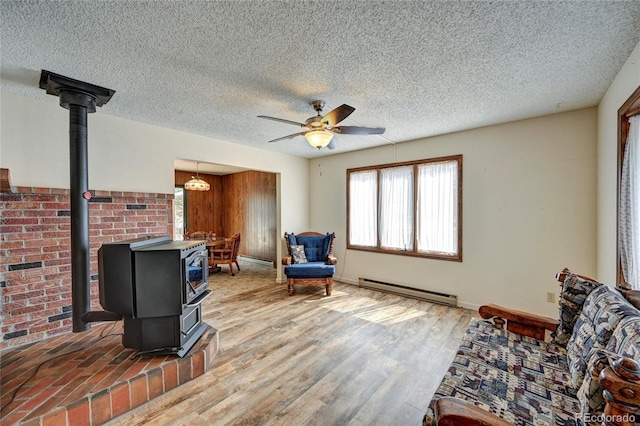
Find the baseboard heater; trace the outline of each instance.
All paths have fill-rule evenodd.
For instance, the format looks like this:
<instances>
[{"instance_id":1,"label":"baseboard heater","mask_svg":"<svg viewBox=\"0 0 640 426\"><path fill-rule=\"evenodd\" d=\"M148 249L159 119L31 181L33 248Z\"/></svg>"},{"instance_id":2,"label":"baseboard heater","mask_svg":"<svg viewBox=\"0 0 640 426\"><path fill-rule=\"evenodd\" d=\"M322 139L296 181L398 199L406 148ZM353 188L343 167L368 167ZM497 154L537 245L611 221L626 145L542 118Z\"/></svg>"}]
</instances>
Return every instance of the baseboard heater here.
<instances>
[{"instance_id":1,"label":"baseboard heater","mask_svg":"<svg viewBox=\"0 0 640 426\"><path fill-rule=\"evenodd\" d=\"M453 307L457 307L457 296L442 293L416 289L400 285L383 282L367 278L359 277L359 286L365 288L372 289L395 294L418 299L430 302L442 304Z\"/></svg>"}]
</instances>

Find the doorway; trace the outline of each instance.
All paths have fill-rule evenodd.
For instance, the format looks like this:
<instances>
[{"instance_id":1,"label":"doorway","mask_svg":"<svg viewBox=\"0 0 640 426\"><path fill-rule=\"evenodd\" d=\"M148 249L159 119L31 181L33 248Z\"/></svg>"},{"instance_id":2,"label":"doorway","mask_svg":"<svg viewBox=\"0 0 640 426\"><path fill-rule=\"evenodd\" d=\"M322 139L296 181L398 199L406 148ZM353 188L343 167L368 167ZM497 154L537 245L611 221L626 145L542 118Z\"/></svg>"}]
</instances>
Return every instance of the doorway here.
<instances>
[{"instance_id":1,"label":"doorway","mask_svg":"<svg viewBox=\"0 0 640 426\"><path fill-rule=\"evenodd\" d=\"M179 170L176 160L175 180L174 239L185 232L205 231L228 237L240 232L242 241L239 254L246 257L272 262L276 262L279 241L278 236L277 173L243 169L230 170L230 166L219 166L198 161L199 169L199 177L210 184L210 191L184 191L183 184L192 177L192 172L188 169ZM182 201L182 210L179 209ZM195 167L195 161L191 164Z\"/></svg>"}]
</instances>

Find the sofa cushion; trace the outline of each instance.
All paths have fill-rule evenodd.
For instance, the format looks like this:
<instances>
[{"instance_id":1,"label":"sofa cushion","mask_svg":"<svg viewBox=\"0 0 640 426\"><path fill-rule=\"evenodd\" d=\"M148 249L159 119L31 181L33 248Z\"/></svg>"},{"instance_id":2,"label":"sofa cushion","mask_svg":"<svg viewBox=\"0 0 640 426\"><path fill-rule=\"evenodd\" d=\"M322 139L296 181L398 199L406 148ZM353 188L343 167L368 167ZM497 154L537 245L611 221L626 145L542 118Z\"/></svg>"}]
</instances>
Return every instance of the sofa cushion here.
<instances>
[{"instance_id":1,"label":"sofa cushion","mask_svg":"<svg viewBox=\"0 0 640 426\"><path fill-rule=\"evenodd\" d=\"M333 276L335 272L335 266L324 262L312 262L310 261L306 263L290 265L285 267L284 270L285 275L289 278L324 278Z\"/></svg>"},{"instance_id":2,"label":"sofa cushion","mask_svg":"<svg viewBox=\"0 0 640 426\"><path fill-rule=\"evenodd\" d=\"M608 351L637 360L640 360L640 316L628 317L620 321L620 322L614 331L605 349Z\"/></svg>"},{"instance_id":3,"label":"sofa cushion","mask_svg":"<svg viewBox=\"0 0 640 426\"><path fill-rule=\"evenodd\" d=\"M581 387L587 368L587 364L591 351L595 349L605 349L614 331L622 319L629 317L640 316L640 312L624 299L618 291L611 287L603 285L594 290L587 298L575 326L574 331L567 345L567 357L574 386Z\"/></svg>"},{"instance_id":4,"label":"sofa cushion","mask_svg":"<svg viewBox=\"0 0 640 426\"><path fill-rule=\"evenodd\" d=\"M603 389L599 382L598 377L603 368L609 365L614 361L622 356L625 356L636 360L640 359L640 317L630 317L621 320L612 335L604 350L598 349L592 351L587 361L587 368L584 380L578 391L577 395L582 407L583 413L590 413L596 416L603 412L605 404L603 397Z\"/></svg>"},{"instance_id":5,"label":"sofa cushion","mask_svg":"<svg viewBox=\"0 0 640 426\"><path fill-rule=\"evenodd\" d=\"M617 356L602 349L594 349L591 352L587 361L586 373L582 383L577 393L577 396L581 406L581 412L597 416L603 412L605 405L602 392L604 391L598 380L599 375L604 368L610 365L610 358L615 356L611 361L615 360Z\"/></svg>"},{"instance_id":6,"label":"sofa cushion","mask_svg":"<svg viewBox=\"0 0 640 426\"><path fill-rule=\"evenodd\" d=\"M458 353L474 358L494 368L498 368L523 380L538 384L548 389L563 393L573 397L576 397L576 389L571 386L571 377L568 370L566 351L564 347L553 342L547 342L538 340L495 327L491 322L478 319L473 319L469 325L458 349Z\"/></svg>"},{"instance_id":7,"label":"sofa cushion","mask_svg":"<svg viewBox=\"0 0 640 426\"><path fill-rule=\"evenodd\" d=\"M551 426L579 424L580 419L579 404L578 400L570 395L547 389L537 383L527 381L508 372L485 364L466 354L457 354L435 393L423 420L423 424L429 426L435 425L434 414L434 408L436 400L445 396L451 396L466 400L516 425L547 425Z\"/></svg>"},{"instance_id":8,"label":"sofa cushion","mask_svg":"<svg viewBox=\"0 0 640 426\"><path fill-rule=\"evenodd\" d=\"M294 245L290 246L291 255L295 264L300 264L309 262L308 261L305 252L305 247L302 245Z\"/></svg>"},{"instance_id":9,"label":"sofa cushion","mask_svg":"<svg viewBox=\"0 0 640 426\"><path fill-rule=\"evenodd\" d=\"M560 296L559 307L559 313L560 323L556 333L555 340L558 344L566 345L568 342L573 332L575 324L582 310L583 305L587 297L591 292L602 284L596 281L586 279L569 272L564 280Z\"/></svg>"}]
</instances>

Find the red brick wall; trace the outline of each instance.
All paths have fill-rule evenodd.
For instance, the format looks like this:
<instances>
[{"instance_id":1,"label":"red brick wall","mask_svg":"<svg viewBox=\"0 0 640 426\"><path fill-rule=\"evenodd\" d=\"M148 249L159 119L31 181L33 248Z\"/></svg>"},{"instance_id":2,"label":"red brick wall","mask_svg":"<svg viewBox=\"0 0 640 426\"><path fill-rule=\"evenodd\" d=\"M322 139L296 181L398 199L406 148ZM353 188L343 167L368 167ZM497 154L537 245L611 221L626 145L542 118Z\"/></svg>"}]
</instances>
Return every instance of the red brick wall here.
<instances>
[{"instance_id":1,"label":"red brick wall","mask_svg":"<svg viewBox=\"0 0 640 426\"><path fill-rule=\"evenodd\" d=\"M1 309L0 314L0 349L16 346L35 341L54 335L71 331L70 202L69 191L65 189L14 187L14 192L0 194L0 255L3 259L0 268ZM151 235L172 235L172 203L173 195L123 192L91 191L93 196L89 203L91 286L92 310L103 310L99 304L97 251L103 243Z\"/></svg>"}]
</instances>

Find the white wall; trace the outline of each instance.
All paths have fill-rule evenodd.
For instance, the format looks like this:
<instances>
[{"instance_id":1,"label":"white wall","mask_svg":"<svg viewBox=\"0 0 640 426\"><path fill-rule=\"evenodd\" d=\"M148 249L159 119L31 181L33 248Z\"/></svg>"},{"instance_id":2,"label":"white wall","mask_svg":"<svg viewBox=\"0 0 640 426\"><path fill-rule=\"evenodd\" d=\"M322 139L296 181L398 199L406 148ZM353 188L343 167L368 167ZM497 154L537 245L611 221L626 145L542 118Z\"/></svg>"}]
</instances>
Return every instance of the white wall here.
<instances>
[{"instance_id":1,"label":"white wall","mask_svg":"<svg viewBox=\"0 0 640 426\"><path fill-rule=\"evenodd\" d=\"M640 42L633 51L600 102L598 109L598 139L597 143L598 165L598 192L597 259L597 279L611 285L616 285L616 260L617 198L617 138L618 110L622 105L640 85Z\"/></svg>"},{"instance_id":2,"label":"white wall","mask_svg":"<svg viewBox=\"0 0 640 426\"><path fill-rule=\"evenodd\" d=\"M298 157L280 154L161 127L110 116L99 109L88 117L89 188L99 190L143 192L174 194L174 159L179 158L236 166L279 174L277 181L285 185L284 190L277 189L280 197L278 233L303 231L309 228L308 166L308 161ZM50 95L45 102L2 91L0 106L0 167L10 169L12 186L23 186L69 188L69 112L59 106L59 100ZM282 244L278 248L278 257L281 256ZM118 102L116 94L110 102ZM283 275L279 267L278 280Z\"/></svg>"},{"instance_id":3,"label":"white wall","mask_svg":"<svg viewBox=\"0 0 640 426\"><path fill-rule=\"evenodd\" d=\"M557 318L558 303L546 303L546 291L558 293L559 287L553 276L566 266L587 275L596 273L596 108L580 110L440 136L396 145L395 154L392 145L310 160L310 229L323 232L336 231L337 279L355 284L360 276L414 287L458 295L460 305L474 309L484 303L496 303ZM346 250L346 168L428 158L463 153L463 263Z\"/></svg>"}]
</instances>

